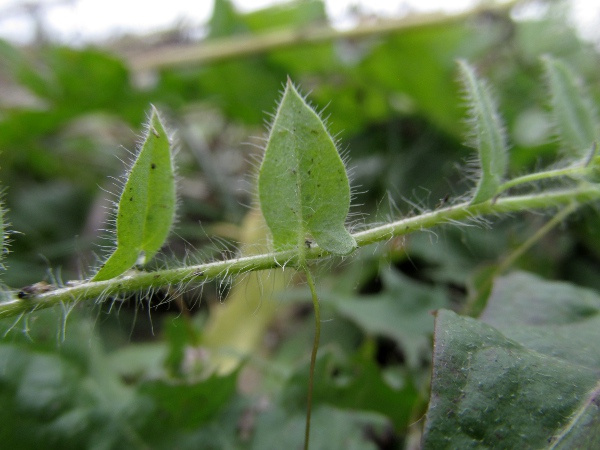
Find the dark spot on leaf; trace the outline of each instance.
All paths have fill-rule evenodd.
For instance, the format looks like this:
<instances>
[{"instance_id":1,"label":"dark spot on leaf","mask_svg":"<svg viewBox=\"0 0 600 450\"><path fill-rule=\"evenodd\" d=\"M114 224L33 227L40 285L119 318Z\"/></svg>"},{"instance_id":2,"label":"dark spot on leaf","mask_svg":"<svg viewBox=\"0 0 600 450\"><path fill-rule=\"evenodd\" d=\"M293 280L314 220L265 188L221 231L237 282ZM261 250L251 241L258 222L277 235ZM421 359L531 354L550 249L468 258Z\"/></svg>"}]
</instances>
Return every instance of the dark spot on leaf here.
<instances>
[{"instance_id":1,"label":"dark spot on leaf","mask_svg":"<svg viewBox=\"0 0 600 450\"><path fill-rule=\"evenodd\" d=\"M131 198L128 200L133 201L133 197L129 197Z\"/></svg>"},{"instance_id":2,"label":"dark spot on leaf","mask_svg":"<svg viewBox=\"0 0 600 450\"><path fill-rule=\"evenodd\" d=\"M151 166L152 169L155 169L156 168L156 164L154 163L152 163Z\"/></svg>"}]
</instances>

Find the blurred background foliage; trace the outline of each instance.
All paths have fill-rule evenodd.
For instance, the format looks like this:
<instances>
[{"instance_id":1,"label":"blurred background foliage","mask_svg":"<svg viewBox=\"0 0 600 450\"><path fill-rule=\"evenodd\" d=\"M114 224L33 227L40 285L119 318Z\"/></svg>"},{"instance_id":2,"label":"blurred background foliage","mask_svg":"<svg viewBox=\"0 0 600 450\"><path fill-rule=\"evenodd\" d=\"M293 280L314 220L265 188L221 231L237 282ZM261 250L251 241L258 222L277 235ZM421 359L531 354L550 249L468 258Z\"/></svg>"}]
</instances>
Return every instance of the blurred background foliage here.
<instances>
[{"instance_id":1,"label":"blurred background foliage","mask_svg":"<svg viewBox=\"0 0 600 450\"><path fill-rule=\"evenodd\" d=\"M295 29L298 44L266 46L263 50L177 64L155 62L153 67L135 66L146 56L168 54L196 44L178 33L116 40L104 46L70 48L47 41L19 47L0 41L0 177L13 234L2 282L16 289L43 280L56 284L89 276L108 242L103 238L118 177L135 146L151 102L160 110L175 135L179 181L178 224L158 265L176 265L224 258L236 251L255 252L265 248L266 232L259 215L252 211L254 175L266 126L287 76L291 78L327 118L349 161L355 191L354 228L450 204L473 188L468 166L472 151L464 145L465 113L457 81L456 59L466 58L494 86L512 146L510 151L511 173L518 174L554 163L561 149L553 137L540 56L548 53L564 60L583 76L595 100L600 94L598 51L566 21L566 2L528 2L535 15L516 8L480 9L457 18L433 15L427 22L382 33L373 32L311 42L302 39L330 28L322 1L297 1L246 14L238 13L227 0L217 0L202 46L239 43L270 33ZM289 273L253 273L242 278L177 289L35 314L14 323L0 322L0 440L3 448L186 449L254 449L297 448L302 439L309 356L313 330L312 308L306 286ZM428 397L433 321L430 311L444 306L463 311L468 298L481 296L486 274L548 220L548 214L526 213L473 227L449 226L366 248L341 263L332 261L318 271L325 320L316 380L313 449L417 449ZM543 238L514 267L599 289L600 249L597 210L589 207ZM358 30L387 22L358 14Z\"/></svg>"}]
</instances>

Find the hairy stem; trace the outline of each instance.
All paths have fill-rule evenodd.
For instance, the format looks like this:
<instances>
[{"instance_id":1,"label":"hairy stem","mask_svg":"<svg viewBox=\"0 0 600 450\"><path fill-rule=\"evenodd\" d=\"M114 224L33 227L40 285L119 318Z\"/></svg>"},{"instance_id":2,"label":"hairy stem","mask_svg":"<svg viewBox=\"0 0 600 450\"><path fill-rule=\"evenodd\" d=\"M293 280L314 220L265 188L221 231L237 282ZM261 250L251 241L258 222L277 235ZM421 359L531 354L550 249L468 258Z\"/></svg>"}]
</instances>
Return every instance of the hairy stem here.
<instances>
[{"instance_id":1,"label":"hairy stem","mask_svg":"<svg viewBox=\"0 0 600 450\"><path fill-rule=\"evenodd\" d=\"M304 266L298 259L298 251L274 252L264 254L153 272L131 271L118 278L96 282L84 281L56 289L38 293L30 288L22 298L15 297L5 302L0 302L0 318L12 317L61 303L71 305L86 299L114 297L130 292L141 291L175 285L184 285L203 282L210 279L227 277L247 272L290 266L299 267ZM582 184L574 188L517 196L511 196L488 201L475 205L465 202L396 221L352 234L359 247L387 240L391 238L449 223L459 223L482 216L497 215L534 209L545 209L574 203L579 204L600 199L600 187L590 184ZM329 256L327 252L315 244L309 249L305 250L303 258L308 262Z\"/></svg>"},{"instance_id":2,"label":"hairy stem","mask_svg":"<svg viewBox=\"0 0 600 450\"><path fill-rule=\"evenodd\" d=\"M555 227L562 222L580 206L578 203L570 203L556 214L543 226L514 251L501 261L495 269L483 282L476 290L481 293L489 293L485 296L485 300L478 295L470 295L463 309L464 313L473 317L477 317L482 311L494 283L495 279L501 275L506 271L524 254L538 242Z\"/></svg>"},{"instance_id":3,"label":"hairy stem","mask_svg":"<svg viewBox=\"0 0 600 450\"><path fill-rule=\"evenodd\" d=\"M564 168L529 174L515 178L506 182L499 186L499 192L503 192L513 187L520 185L538 181L561 177L582 177L591 172L590 168L579 165Z\"/></svg>"},{"instance_id":4,"label":"hairy stem","mask_svg":"<svg viewBox=\"0 0 600 450\"><path fill-rule=\"evenodd\" d=\"M310 289L315 313L315 331L312 350L311 354L307 403L306 418L305 433L304 450L309 450L310 430L314 377L314 373L317 353L319 345L321 326L319 302L313 278L311 273L308 267L305 265L303 269L306 276L307 283Z\"/></svg>"}]
</instances>

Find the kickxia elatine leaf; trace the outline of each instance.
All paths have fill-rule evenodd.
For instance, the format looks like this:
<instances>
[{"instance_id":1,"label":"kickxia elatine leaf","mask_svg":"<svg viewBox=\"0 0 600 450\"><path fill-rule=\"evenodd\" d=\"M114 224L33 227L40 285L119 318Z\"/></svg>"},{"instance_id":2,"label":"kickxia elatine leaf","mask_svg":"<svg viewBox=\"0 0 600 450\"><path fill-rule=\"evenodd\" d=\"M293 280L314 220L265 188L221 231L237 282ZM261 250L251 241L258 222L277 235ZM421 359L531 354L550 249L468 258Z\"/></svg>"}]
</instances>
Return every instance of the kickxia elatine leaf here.
<instances>
[{"instance_id":1,"label":"kickxia elatine leaf","mask_svg":"<svg viewBox=\"0 0 600 450\"><path fill-rule=\"evenodd\" d=\"M151 259L165 242L173 222L176 202L174 172L168 136L161 122L157 110L153 107L147 126L147 132L136 159L129 172L116 210L116 239L117 247L114 252L103 265L91 281L100 281L110 279L120 275L133 266L136 262L145 263Z\"/></svg>"},{"instance_id":2,"label":"kickxia elatine leaf","mask_svg":"<svg viewBox=\"0 0 600 450\"><path fill-rule=\"evenodd\" d=\"M350 204L350 189L345 167L333 140L319 116L298 93L289 79L272 125L258 179L258 190L261 209L272 235L275 250L303 249L307 239L314 239L319 246L331 253L341 255L349 254L355 249L356 243L344 226Z\"/></svg>"}]
</instances>

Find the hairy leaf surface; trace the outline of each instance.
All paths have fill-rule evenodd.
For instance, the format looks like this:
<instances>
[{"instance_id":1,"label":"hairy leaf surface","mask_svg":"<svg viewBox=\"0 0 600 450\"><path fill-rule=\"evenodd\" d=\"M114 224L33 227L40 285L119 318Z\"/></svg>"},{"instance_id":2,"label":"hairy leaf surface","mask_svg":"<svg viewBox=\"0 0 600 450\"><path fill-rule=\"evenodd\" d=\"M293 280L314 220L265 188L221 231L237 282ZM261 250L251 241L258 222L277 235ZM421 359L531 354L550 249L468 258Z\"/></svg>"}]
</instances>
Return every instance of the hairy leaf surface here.
<instances>
[{"instance_id":1,"label":"hairy leaf surface","mask_svg":"<svg viewBox=\"0 0 600 450\"><path fill-rule=\"evenodd\" d=\"M335 144L318 115L302 98L289 79L274 120L259 173L258 190L262 212L273 236L273 243L276 250L302 249L306 240L312 238L324 249L334 254L348 254L356 247L356 243L344 226L350 203L350 189L345 167L337 151Z\"/></svg>"},{"instance_id":2,"label":"hairy leaf surface","mask_svg":"<svg viewBox=\"0 0 600 450\"><path fill-rule=\"evenodd\" d=\"M459 65L461 79L464 85L471 117L469 123L472 128L470 137L472 141L471 145L478 151L480 170L480 176L475 194L472 200L473 204L480 203L493 198L497 193L508 166L508 159L506 138L501 119L497 111L497 107L489 88L484 81L478 78L473 68L462 60Z\"/></svg>"},{"instance_id":3,"label":"hairy leaf surface","mask_svg":"<svg viewBox=\"0 0 600 450\"><path fill-rule=\"evenodd\" d=\"M551 95L552 109L557 134L565 147L567 154L579 157L585 157L589 152L593 142L598 140L599 135L595 110L589 99L585 94L576 76L567 66L564 62L545 56L544 61Z\"/></svg>"},{"instance_id":4,"label":"hairy leaf surface","mask_svg":"<svg viewBox=\"0 0 600 450\"><path fill-rule=\"evenodd\" d=\"M107 280L122 274L137 262L144 263L149 261L165 242L173 222L176 202L174 174L169 139L156 110L153 108L148 124L147 134L135 161L129 173L117 207L116 228L117 248L94 277L93 281Z\"/></svg>"}]
</instances>

